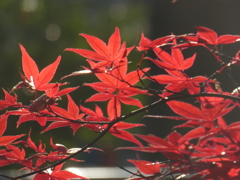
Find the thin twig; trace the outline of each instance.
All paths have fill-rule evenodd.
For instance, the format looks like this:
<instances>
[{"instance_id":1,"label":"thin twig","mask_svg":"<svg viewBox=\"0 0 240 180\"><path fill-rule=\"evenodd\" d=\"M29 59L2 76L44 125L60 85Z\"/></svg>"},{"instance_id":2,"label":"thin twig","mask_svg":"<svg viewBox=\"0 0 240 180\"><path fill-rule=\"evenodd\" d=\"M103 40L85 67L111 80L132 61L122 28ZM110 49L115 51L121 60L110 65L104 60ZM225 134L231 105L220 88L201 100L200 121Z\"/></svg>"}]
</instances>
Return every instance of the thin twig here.
<instances>
[{"instance_id":1,"label":"thin twig","mask_svg":"<svg viewBox=\"0 0 240 180\"><path fill-rule=\"evenodd\" d=\"M120 169L122 169L127 172L135 176L141 177L147 179L145 180L150 180L150 179L143 175L138 171L138 175L137 173L134 173L121 166L117 165Z\"/></svg>"},{"instance_id":2,"label":"thin twig","mask_svg":"<svg viewBox=\"0 0 240 180\"><path fill-rule=\"evenodd\" d=\"M226 99L230 99L234 101L240 102L240 98L234 96L222 94L212 93L199 93L199 94L179 95L174 95L170 97L164 98L163 98L148 105L142 108L140 108L128 114L118 118L110 122L106 128L94 139L89 143L82 148L82 149L75 153L63 159L45 167L36 171L21 175L10 179L15 180L39 173L45 170L56 166L63 163L68 160L85 151L86 149L94 144L100 140L111 128L113 126L117 123L124 120L129 118L146 110L154 107L160 104L165 103L169 101L197 97L205 96L210 97L221 97Z\"/></svg>"}]
</instances>

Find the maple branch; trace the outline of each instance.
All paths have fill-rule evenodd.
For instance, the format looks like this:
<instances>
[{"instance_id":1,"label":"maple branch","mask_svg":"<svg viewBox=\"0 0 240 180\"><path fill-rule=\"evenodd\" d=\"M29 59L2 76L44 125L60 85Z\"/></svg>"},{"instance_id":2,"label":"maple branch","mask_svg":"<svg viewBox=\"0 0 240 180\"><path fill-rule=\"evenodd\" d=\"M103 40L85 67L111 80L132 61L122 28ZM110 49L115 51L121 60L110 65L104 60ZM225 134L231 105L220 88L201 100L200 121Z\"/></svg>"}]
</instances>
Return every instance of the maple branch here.
<instances>
[{"instance_id":1,"label":"maple branch","mask_svg":"<svg viewBox=\"0 0 240 180\"><path fill-rule=\"evenodd\" d=\"M187 95L186 93L178 92L177 92L170 90L160 83L155 79L148 75L146 71L145 73L139 65L137 70L139 70L139 69L151 80L157 84L162 88L164 89L162 90L151 89L146 87L145 86L141 79L139 78L141 83L142 83L145 89L149 91L148 92L152 94L153 95L158 96L156 97L161 97L158 93L159 90L161 93L165 90L169 92L174 94Z\"/></svg>"},{"instance_id":2,"label":"maple branch","mask_svg":"<svg viewBox=\"0 0 240 180\"><path fill-rule=\"evenodd\" d=\"M228 76L229 78L232 82L236 89L238 86L237 82L233 79L233 77L231 72L231 68L229 65L227 69L228 69Z\"/></svg>"},{"instance_id":3,"label":"maple branch","mask_svg":"<svg viewBox=\"0 0 240 180\"><path fill-rule=\"evenodd\" d=\"M162 179L166 177L175 179L181 179L191 175L190 179L197 178L207 178L221 177L238 178L240 163L237 157L239 153L239 145L237 137L240 130L239 126L240 122L228 126L226 121L222 117L240 104L240 89L233 76L232 65L240 65L240 50L233 58L222 54L222 45L234 43L240 40L240 35L226 35L218 36L216 32L206 27L196 26L197 32L178 36L173 35L151 40L145 37L143 33L137 50L143 52L137 65L137 70L127 73L128 65L128 54L133 50L134 46L127 48L125 43L121 43L120 30L116 27L107 44L97 37L86 34L81 34L87 41L93 50L66 48L86 58L91 68L83 67L87 70L74 72L62 78L77 75L94 73L101 82L91 83L86 84L99 92L90 97L86 102L95 101L109 101L106 109L109 118L105 118L103 111L99 106L95 105L95 111L84 107L82 111L69 94L80 86L59 90L60 86L68 83L50 83L54 76L60 62L61 56L40 71L36 63L20 43L20 47L22 54L22 81L12 88L10 93L17 89L25 87L30 92L35 93L35 98L28 107L17 102L17 95L12 96L3 89L6 98L0 101L0 110L10 107L21 108L15 111L3 113L0 117L0 145L6 148L1 150L3 165L17 163L30 171L29 172L15 177L0 174L1 177L13 180L18 180L35 174L34 179L71 179L72 175L59 171L64 163L68 160L87 150L108 133L140 145L131 149L154 153L159 145L157 152L161 152L167 159L171 159L173 163L155 164L153 169L149 168L151 162L143 163L144 161L134 164L138 169L134 174L123 167L118 167L132 174L134 179ZM38 146L32 141L30 129L27 141L12 142L24 135L9 136L1 137L6 130L8 115L20 115L17 126L26 121L35 120L43 127L48 127L44 130L70 126L75 133L79 127L84 126L99 133L81 148L75 148L67 149L64 145L56 144L50 138L50 145L55 150L52 155L46 152L46 148L41 140ZM165 139L149 136L132 134L123 130L130 128L145 125L143 124L128 125L129 118L144 112L160 104L167 106L174 112L182 116L175 118L169 115L168 119L187 120L188 122L178 127L196 127L183 136L179 133L175 132L170 133ZM218 66L208 77L200 76L191 78L185 71L193 65L196 57L196 53L189 58L185 59L181 50L196 46L205 47L218 62ZM148 50L152 50L158 59L147 58L168 74L148 75L149 68L141 69L142 62ZM227 95L222 92L219 82L213 79L219 75L225 74L232 83L231 84L235 89ZM143 107L139 99L128 100L133 96L139 94L153 95L157 99ZM121 114L121 103L128 105L135 105L139 108L124 115ZM68 106L67 111L54 103L65 94L68 99ZM34 150L36 154L25 157L25 150L13 144L21 144ZM151 150L143 148L135 136L153 145ZM158 89L152 89L146 86L142 77L155 83ZM190 98L199 102L201 109L183 101ZM39 91L46 91L41 96L37 97ZM215 83L215 89L212 88L210 83ZM55 121L49 125L45 125L49 121ZM191 142L193 138L198 141L197 143ZM47 175L48 169L54 170ZM203 100L199 97L211 97ZM185 41L181 44L181 38ZM49 111L43 114L44 110ZM143 169L148 168L149 172ZM216 93L207 93L216 91Z\"/></svg>"},{"instance_id":4,"label":"maple branch","mask_svg":"<svg viewBox=\"0 0 240 180\"><path fill-rule=\"evenodd\" d=\"M238 61L239 60L231 56L225 54L218 51L213 52L215 53L215 54L228 59L230 60L234 60Z\"/></svg>"},{"instance_id":5,"label":"maple branch","mask_svg":"<svg viewBox=\"0 0 240 180\"><path fill-rule=\"evenodd\" d=\"M137 65L139 67L141 64L145 55L147 54L147 51L143 51L143 52Z\"/></svg>"},{"instance_id":6,"label":"maple branch","mask_svg":"<svg viewBox=\"0 0 240 180\"><path fill-rule=\"evenodd\" d=\"M128 114L114 120L110 122L106 128L94 139L89 143L82 148L82 149L75 153L57 162L47 166L39 170L22 175L21 175L11 179L14 180L16 180L22 178L41 172L47 169L52 168L58 165L63 163L68 160L83 152L88 148L93 145L101 139L111 128L113 126L117 123L131 117L144 111L154 107L160 104L165 103L169 101L189 98L206 96L207 97L219 97L227 99L230 99L234 101L240 102L240 98L234 96L221 94L213 93L198 93L198 94L178 95L174 95L170 97L162 98L161 99L154 102L139 109L135 110Z\"/></svg>"},{"instance_id":7,"label":"maple branch","mask_svg":"<svg viewBox=\"0 0 240 180\"><path fill-rule=\"evenodd\" d=\"M126 81L123 78L120 72L119 72L120 77L121 76L121 78L119 78L119 77L115 76L113 74L107 74L111 76L124 83L125 83L131 87L137 88L143 90L144 88L140 86L137 85L132 85L129 82ZM141 78L138 79L141 81ZM119 71L119 70L118 70ZM143 72L144 72L144 71ZM138 75L139 76L139 75Z\"/></svg>"},{"instance_id":8,"label":"maple branch","mask_svg":"<svg viewBox=\"0 0 240 180\"><path fill-rule=\"evenodd\" d=\"M82 121L79 119L74 120L61 116L60 116L53 111L52 110L50 106L49 107L48 105L47 110L55 115L56 116L47 115L49 114L45 114L38 112L44 116L39 116L42 117L58 117L71 122L81 124L101 124L103 125L111 123L108 121L100 121L102 122L94 121L89 122L91 121Z\"/></svg>"},{"instance_id":9,"label":"maple branch","mask_svg":"<svg viewBox=\"0 0 240 180\"><path fill-rule=\"evenodd\" d=\"M146 72L144 72L142 68L141 68L139 64L137 65L138 69L137 70L138 74L137 72L138 76L138 77L141 83L146 90L148 90L148 92L158 97L159 97L159 95L156 90L151 89L145 86L145 85L140 77L139 72L139 70L143 72L147 77L149 77Z\"/></svg>"},{"instance_id":10,"label":"maple branch","mask_svg":"<svg viewBox=\"0 0 240 180\"><path fill-rule=\"evenodd\" d=\"M237 62L239 62L239 59L235 58L236 57L229 56L218 51L210 50L209 51L213 53L214 53L214 54L219 56L222 57L229 59L230 60L226 63L221 60L220 62L222 63L219 65L222 65L221 68L209 76L207 81L204 84L208 81L213 77L216 76L216 75L221 73L224 69L227 69L228 71L228 76L230 80L231 80L235 87L238 87L238 85L234 80L231 73L231 66Z\"/></svg>"}]
</instances>

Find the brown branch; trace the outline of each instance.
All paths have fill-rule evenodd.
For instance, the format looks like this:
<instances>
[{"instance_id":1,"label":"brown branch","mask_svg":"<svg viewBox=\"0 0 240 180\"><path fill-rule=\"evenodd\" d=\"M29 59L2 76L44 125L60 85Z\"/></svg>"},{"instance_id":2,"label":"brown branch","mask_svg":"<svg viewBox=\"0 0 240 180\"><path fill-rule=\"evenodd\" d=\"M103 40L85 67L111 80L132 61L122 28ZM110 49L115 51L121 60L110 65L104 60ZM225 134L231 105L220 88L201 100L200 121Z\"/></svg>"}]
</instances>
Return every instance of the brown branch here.
<instances>
[{"instance_id":1,"label":"brown branch","mask_svg":"<svg viewBox=\"0 0 240 180\"><path fill-rule=\"evenodd\" d=\"M117 123L133 116L147 110L156 106L160 104L165 103L169 101L182 99L186 99L196 97L200 97L204 96L209 97L219 97L227 99L230 99L234 101L240 102L240 98L234 96L221 94L213 93L199 93L199 94L179 95L174 95L170 97L163 98L150 104L145 106L145 107L135 110L128 114L114 120L110 122L105 130L89 143L82 148L82 149L75 153L65 158L43 168L39 170L22 175L12 178L10 179L15 180L22 178L39 173L47 169L52 168L67 161L68 160L83 152L89 147L93 145L101 139L111 128L113 126Z\"/></svg>"},{"instance_id":2,"label":"brown branch","mask_svg":"<svg viewBox=\"0 0 240 180\"><path fill-rule=\"evenodd\" d=\"M55 116L50 115L48 114L44 114L40 112L37 112L43 116L39 116L42 117L50 117L57 118L55 117L60 118L62 118L64 122L64 120L65 120L69 121L73 123L84 124L100 124L104 125L106 124L110 124L110 121L100 121L102 122L94 121L83 121L79 119L77 119L75 120L64 117L57 114L53 111L52 110L50 106L49 107L48 105L47 110L55 115Z\"/></svg>"}]
</instances>

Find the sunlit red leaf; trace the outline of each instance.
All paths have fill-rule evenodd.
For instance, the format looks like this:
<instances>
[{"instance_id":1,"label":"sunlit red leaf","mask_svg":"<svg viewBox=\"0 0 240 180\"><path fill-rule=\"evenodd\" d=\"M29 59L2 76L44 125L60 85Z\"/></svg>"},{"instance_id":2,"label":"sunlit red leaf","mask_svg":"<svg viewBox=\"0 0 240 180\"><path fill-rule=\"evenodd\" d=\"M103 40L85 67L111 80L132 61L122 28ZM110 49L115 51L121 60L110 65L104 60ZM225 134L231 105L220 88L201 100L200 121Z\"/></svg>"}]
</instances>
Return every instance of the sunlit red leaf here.
<instances>
[{"instance_id":1,"label":"sunlit red leaf","mask_svg":"<svg viewBox=\"0 0 240 180\"><path fill-rule=\"evenodd\" d=\"M36 88L37 88L50 82L52 79L57 69L61 59L61 56L59 56L56 60L56 61L44 68L40 73L36 82L35 83Z\"/></svg>"},{"instance_id":2,"label":"sunlit red leaf","mask_svg":"<svg viewBox=\"0 0 240 180\"><path fill-rule=\"evenodd\" d=\"M192 130L187 133L180 139L178 143L180 144L184 142L184 141L188 141L193 139L203 137L208 134L215 132L218 132L219 130L220 129L215 129L213 128L209 130L205 129L207 128L201 127L197 127L199 128L196 128Z\"/></svg>"},{"instance_id":3,"label":"sunlit red leaf","mask_svg":"<svg viewBox=\"0 0 240 180\"><path fill-rule=\"evenodd\" d=\"M182 135L178 133L175 131L171 133L167 136L167 140L174 146L177 146L178 143L182 136Z\"/></svg>"},{"instance_id":4,"label":"sunlit red leaf","mask_svg":"<svg viewBox=\"0 0 240 180\"><path fill-rule=\"evenodd\" d=\"M126 57L131 50L133 48L126 48L126 44L124 42L121 47L120 41L121 41L119 30L118 28L115 28L115 31L111 36L109 40L107 45L100 39L94 36L93 36L86 34L79 34L85 38L94 51L87 50L83 49L77 49L69 48L65 50L70 51L72 51L86 58L97 61L107 61L109 62L104 65L107 66L114 62L113 65L116 65Z\"/></svg>"},{"instance_id":5,"label":"sunlit red leaf","mask_svg":"<svg viewBox=\"0 0 240 180\"><path fill-rule=\"evenodd\" d=\"M79 86L75 87L72 87L63 89L59 91L58 90L54 92L45 91L49 98L50 97L58 97L68 94L73 91L79 88Z\"/></svg>"},{"instance_id":6,"label":"sunlit red leaf","mask_svg":"<svg viewBox=\"0 0 240 180\"><path fill-rule=\"evenodd\" d=\"M167 102L167 103L172 110L176 113L182 116L190 118L203 119L207 118L206 117L202 112L201 110L194 106L188 103L183 102L179 101L171 101Z\"/></svg>"},{"instance_id":7,"label":"sunlit red leaf","mask_svg":"<svg viewBox=\"0 0 240 180\"><path fill-rule=\"evenodd\" d=\"M72 119L77 119L79 115L79 108L75 103L71 97L71 96L67 94L68 102L68 110L69 114Z\"/></svg>"},{"instance_id":8,"label":"sunlit red leaf","mask_svg":"<svg viewBox=\"0 0 240 180\"><path fill-rule=\"evenodd\" d=\"M6 129L7 125L7 121L8 115L6 114L4 114L0 116L0 136L2 136Z\"/></svg>"},{"instance_id":9,"label":"sunlit red leaf","mask_svg":"<svg viewBox=\"0 0 240 180\"><path fill-rule=\"evenodd\" d=\"M0 110L3 110L4 109L12 106L17 107L21 107L22 105L22 104L17 102L17 97L16 93L15 96L11 96L7 91L3 89L4 94L5 96L5 100L0 100Z\"/></svg>"},{"instance_id":10,"label":"sunlit red leaf","mask_svg":"<svg viewBox=\"0 0 240 180\"><path fill-rule=\"evenodd\" d=\"M15 104L16 104L17 99L17 95L15 93L15 96L11 96L7 91L3 89L3 91L5 95L5 100L10 103Z\"/></svg>"},{"instance_id":11,"label":"sunlit red leaf","mask_svg":"<svg viewBox=\"0 0 240 180\"><path fill-rule=\"evenodd\" d=\"M113 59L116 56L120 49L121 40L120 33L118 28L115 28L115 31L109 39L108 44L108 49Z\"/></svg>"},{"instance_id":12,"label":"sunlit red leaf","mask_svg":"<svg viewBox=\"0 0 240 180\"><path fill-rule=\"evenodd\" d=\"M196 28L198 32L197 34L199 38L203 39L204 40L209 44L213 45L224 44L228 44L233 43L237 41L239 41L240 37L240 36L236 35L223 35L218 37L217 33L214 31L210 29L205 27L197 26Z\"/></svg>"},{"instance_id":13,"label":"sunlit red leaf","mask_svg":"<svg viewBox=\"0 0 240 180\"><path fill-rule=\"evenodd\" d=\"M11 136L1 136L0 139L0 146L6 146L6 145L11 143L16 140L22 137L23 136L25 135L23 134L19 135Z\"/></svg>"},{"instance_id":14,"label":"sunlit red leaf","mask_svg":"<svg viewBox=\"0 0 240 180\"><path fill-rule=\"evenodd\" d=\"M198 32L198 34L197 35L201 38L203 39L210 44L215 45L217 41L218 36L216 32L210 29L205 27L197 26L196 28Z\"/></svg>"},{"instance_id":15,"label":"sunlit red leaf","mask_svg":"<svg viewBox=\"0 0 240 180\"><path fill-rule=\"evenodd\" d=\"M219 37L217 41L218 43L219 44L230 44L240 40L240 36L234 35L223 35Z\"/></svg>"},{"instance_id":16,"label":"sunlit red leaf","mask_svg":"<svg viewBox=\"0 0 240 180\"><path fill-rule=\"evenodd\" d=\"M37 66L35 62L29 55L26 51L24 47L20 44L20 46L22 53L22 63L23 71L29 82L30 81L34 81L34 82L36 81L39 74L39 71Z\"/></svg>"},{"instance_id":17,"label":"sunlit red leaf","mask_svg":"<svg viewBox=\"0 0 240 180\"><path fill-rule=\"evenodd\" d=\"M174 148L173 145L170 144L170 143L163 139L153 135L134 135L142 139L147 142L156 146L162 147L165 146L169 148Z\"/></svg>"},{"instance_id":18,"label":"sunlit red leaf","mask_svg":"<svg viewBox=\"0 0 240 180\"><path fill-rule=\"evenodd\" d=\"M156 39L152 41L144 36L143 32L141 35L141 39L138 47L137 48L138 51L144 51L148 50L153 49L156 47L164 46L165 45L174 38L174 35L166 36Z\"/></svg>"},{"instance_id":19,"label":"sunlit red leaf","mask_svg":"<svg viewBox=\"0 0 240 180\"><path fill-rule=\"evenodd\" d=\"M32 140L30 136L31 134L31 128L30 131L29 131L27 140L29 147L35 150L36 151L38 151L38 149L34 142Z\"/></svg>"},{"instance_id":20,"label":"sunlit red leaf","mask_svg":"<svg viewBox=\"0 0 240 180\"><path fill-rule=\"evenodd\" d=\"M118 122L117 124L112 127L115 128L115 127L121 129L127 129L136 127L145 126L142 124L131 123L123 122Z\"/></svg>"},{"instance_id":21,"label":"sunlit red leaf","mask_svg":"<svg viewBox=\"0 0 240 180\"><path fill-rule=\"evenodd\" d=\"M193 64L195 60L196 56L196 55L195 53L192 57L185 59L185 62L184 60L182 67L183 65L183 69L190 69L188 68L192 67Z\"/></svg>"},{"instance_id":22,"label":"sunlit red leaf","mask_svg":"<svg viewBox=\"0 0 240 180\"><path fill-rule=\"evenodd\" d=\"M79 179L88 179L82 176L77 175L71 172L65 170L61 170L61 169L63 165L64 164L59 164L61 165L56 166L52 172L48 173L43 172L36 174L33 180L62 180Z\"/></svg>"},{"instance_id":23,"label":"sunlit red leaf","mask_svg":"<svg viewBox=\"0 0 240 180\"><path fill-rule=\"evenodd\" d=\"M126 140L134 143L140 146L142 146L142 144L130 133L126 131L119 129L116 128L116 127L112 127L114 128L111 128L109 132L114 136L118 137L118 138Z\"/></svg>"},{"instance_id":24,"label":"sunlit red leaf","mask_svg":"<svg viewBox=\"0 0 240 180\"><path fill-rule=\"evenodd\" d=\"M20 117L17 123L17 127L19 127L19 125L25 122L30 121L36 120L41 126L45 126L47 121L47 117L45 117L38 115L39 114L28 112L30 113L27 113L21 116Z\"/></svg>"},{"instance_id":25,"label":"sunlit red leaf","mask_svg":"<svg viewBox=\"0 0 240 180\"><path fill-rule=\"evenodd\" d=\"M82 116L80 115L79 114L79 107L78 107L70 96L70 95L67 94L68 102L68 109L66 110L60 107L56 106L50 106L50 107L53 112L61 117L64 117L69 119L76 120Z\"/></svg>"},{"instance_id":26,"label":"sunlit red leaf","mask_svg":"<svg viewBox=\"0 0 240 180\"><path fill-rule=\"evenodd\" d=\"M84 34L79 34L82 36L86 39L89 44L93 49L94 50L99 54L105 57L110 58L109 56L110 54L108 52L108 48L104 42L98 38L90 35Z\"/></svg>"},{"instance_id":27,"label":"sunlit red leaf","mask_svg":"<svg viewBox=\"0 0 240 180\"><path fill-rule=\"evenodd\" d=\"M70 122L62 120L63 121L55 122L54 122L47 126L49 127L45 128L43 132L45 132L53 129L69 126L71 123Z\"/></svg>"},{"instance_id":28,"label":"sunlit red leaf","mask_svg":"<svg viewBox=\"0 0 240 180\"><path fill-rule=\"evenodd\" d=\"M32 91L33 90L40 90L40 91L48 89L53 87L55 85L53 84L47 84L50 82L54 75L59 64L61 57L60 55L55 62L51 64L46 67L39 73L39 70L35 62L29 55L26 51L24 47L20 44L20 48L22 52L22 65L23 71L27 79L27 81L23 75L24 80L23 78L25 84L22 86L25 86Z\"/></svg>"},{"instance_id":29,"label":"sunlit red leaf","mask_svg":"<svg viewBox=\"0 0 240 180\"><path fill-rule=\"evenodd\" d=\"M32 160L25 158L26 153L24 149L20 149L17 147L9 144L5 146L7 150L6 154L5 152L4 154L5 158L7 158L10 163L18 163L24 166L28 169L32 169L33 167L32 168L33 163L32 165Z\"/></svg>"},{"instance_id":30,"label":"sunlit red leaf","mask_svg":"<svg viewBox=\"0 0 240 180\"><path fill-rule=\"evenodd\" d=\"M57 106L51 106L49 107L54 114L58 116L54 119L53 120L54 122L49 125L44 131L44 132L48 131L52 129L68 126L73 129L74 134L80 127L84 126L82 122L82 124L76 121L82 119L82 117L85 115L83 114L79 114L79 108L75 103L71 97L71 96L67 94L68 101L68 105L67 110ZM49 118L49 121L51 121L51 118Z\"/></svg>"},{"instance_id":31,"label":"sunlit red leaf","mask_svg":"<svg viewBox=\"0 0 240 180\"><path fill-rule=\"evenodd\" d=\"M150 60L154 63L161 68L172 71L175 70L184 70L190 68L195 60L196 54L195 54L191 57L185 60L184 59L183 55L180 49L174 48L173 47L171 55L167 52L160 48L154 48L154 52L157 56L160 59L155 59L147 57L145 58Z\"/></svg>"},{"instance_id":32,"label":"sunlit red leaf","mask_svg":"<svg viewBox=\"0 0 240 180\"><path fill-rule=\"evenodd\" d=\"M117 98L113 96L108 103L107 108L108 117L112 120L118 117L120 117L121 113L121 105L118 98Z\"/></svg>"},{"instance_id":33,"label":"sunlit red leaf","mask_svg":"<svg viewBox=\"0 0 240 180\"><path fill-rule=\"evenodd\" d=\"M137 49L139 51L145 51L150 49L153 47L150 46L151 40L145 37L143 33L141 35L141 39L139 44L139 48L138 46Z\"/></svg>"},{"instance_id":34,"label":"sunlit red leaf","mask_svg":"<svg viewBox=\"0 0 240 180\"><path fill-rule=\"evenodd\" d=\"M109 100L112 96L111 94L103 93L98 93L91 96L91 97L86 100L86 102L97 101L105 101Z\"/></svg>"},{"instance_id":35,"label":"sunlit red leaf","mask_svg":"<svg viewBox=\"0 0 240 180\"><path fill-rule=\"evenodd\" d=\"M140 103L142 102L137 99L132 98L125 96L120 96L119 99L121 102L127 105L132 105L140 107L140 108L143 107L142 103Z\"/></svg>"},{"instance_id":36,"label":"sunlit red leaf","mask_svg":"<svg viewBox=\"0 0 240 180\"><path fill-rule=\"evenodd\" d=\"M155 174L160 173L160 169L161 165L159 162L154 163L149 161L140 160L136 160L128 159L128 161L132 163L138 168L140 172L147 174Z\"/></svg>"}]
</instances>

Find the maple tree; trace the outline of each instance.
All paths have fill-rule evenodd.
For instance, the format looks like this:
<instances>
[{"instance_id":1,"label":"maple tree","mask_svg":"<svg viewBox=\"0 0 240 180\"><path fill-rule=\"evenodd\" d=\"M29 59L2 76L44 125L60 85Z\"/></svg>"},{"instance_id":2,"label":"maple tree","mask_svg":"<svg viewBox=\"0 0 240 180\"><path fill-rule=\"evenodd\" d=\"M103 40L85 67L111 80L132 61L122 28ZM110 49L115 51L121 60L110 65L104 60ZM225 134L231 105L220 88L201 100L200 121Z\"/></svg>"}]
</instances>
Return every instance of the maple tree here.
<instances>
[{"instance_id":1,"label":"maple tree","mask_svg":"<svg viewBox=\"0 0 240 180\"><path fill-rule=\"evenodd\" d=\"M29 55L24 46L20 44L20 49L22 53L22 71L20 75L22 81L18 82L9 92L3 89L4 99L0 101L1 114L0 119L0 166L5 166L13 164L17 164L29 172L13 177L2 174L0 176L11 180L15 180L34 175L33 180L51 180L88 179L86 178L62 169L63 164L70 160L81 162L81 160L74 158L80 153L94 150L105 151L92 146L108 133L118 138L131 142L135 145L131 147L120 147L116 150L130 150L151 153L161 153L168 161L158 161L152 162L140 159L127 159L138 169L135 173L121 167L122 169L129 172L129 179L136 180L152 180L168 178L177 179L205 179L209 180L220 179L239 179L240 173L240 122L227 123L224 116L231 113L233 109L239 108L240 98L240 89L231 76L228 77L233 81L233 88L228 92L222 90L217 76L232 66L239 65L240 54L238 51L233 57L227 56L221 52L219 46L234 43L240 40L240 35L224 35L218 36L214 30L198 26L195 33L180 35L170 35L151 40L142 34L138 47L127 47L126 43L121 41L120 29L116 27L114 32L110 37L107 44L99 38L86 34L79 34L86 40L93 50L73 48L67 48L66 51L74 52L87 59L89 66L59 78L62 82L66 77L70 80L72 76L87 76L92 73L99 80L95 82L88 82L84 84L97 92L80 104L76 103L70 93L84 87L66 87L68 83L60 82L51 82L57 70L61 60L60 56L52 63L39 72L37 64ZM33 127L26 133L15 135L5 135L8 121L13 116L19 116L16 127L29 121L36 121L43 128L42 133L64 127L70 127L74 134L82 128L87 128L97 133L97 137L83 147L69 149L61 144L54 144L54 139L50 137L49 141L52 151L47 151L46 145L41 141L37 144L32 139L31 134ZM131 117L144 111L146 117L175 120L185 122L172 128L176 130L171 132L164 138L153 135L133 134L127 130L145 125L141 123L131 123L126 121ZM219 66L210 76L200 75L193 77L186 71L191 68L197 60L197 54L195 53L189 57L184 58L184 50L197 46L201 46L207 49ZM157 116L149 114L145 111L162 103L179 116L163 116L161 110ZM142 54L138 62L135 70L128 72L129 55L134 48ZM18 101L17 92L21 87L34 94L34 98L26 105ZM154 97L155 101L145 105L141 100L133 97L140 94L147 97ZM122 106L135 106L135 110L123 115ZM63 96L67 96L67 109L61 107L59 101ZM162 74L150 74L153 66L166 71ZM152 61L152 67L142 67L142 61ZM96 102L95 109L87 108L87 102ZM180 128L189 128L184 135L176 131ZM156 84L158 88L154 89L147 86L149 82ZM101 107L96 103L107 101L106 107ZM149 57L147 52L153 52L156 57ZM30 149L35 153L26 154L26 149ZM193 99L195 103L185 102L186 99Z\"/></svg>"}]
</instances>

